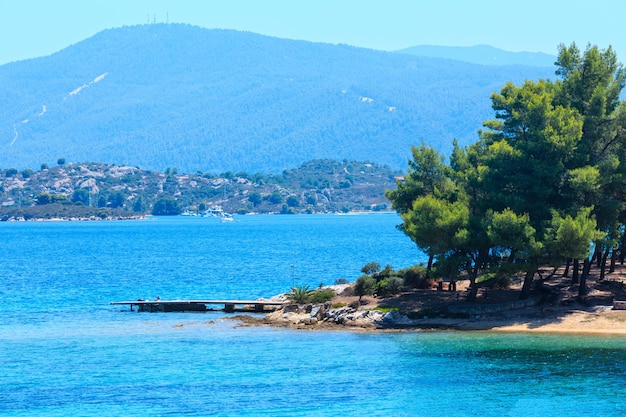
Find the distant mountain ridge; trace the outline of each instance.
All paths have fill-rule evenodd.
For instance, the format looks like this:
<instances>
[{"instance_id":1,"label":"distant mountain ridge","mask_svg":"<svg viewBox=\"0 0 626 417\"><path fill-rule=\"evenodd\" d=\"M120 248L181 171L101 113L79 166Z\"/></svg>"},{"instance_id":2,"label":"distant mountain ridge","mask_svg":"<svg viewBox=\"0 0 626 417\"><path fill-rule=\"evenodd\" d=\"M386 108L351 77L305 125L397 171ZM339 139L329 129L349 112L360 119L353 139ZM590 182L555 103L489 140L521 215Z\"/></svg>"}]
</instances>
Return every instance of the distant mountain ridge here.
<instances>
[{"instance_id":1,"label":"distant mountain ridge","mask_svg":"<svg viewBox=\"0 0 626 417\"><path fill-rule=\"evenodd\" d=\"M538 66L553 67L557 58L556 56L539 52L510 52L486 45L479 45L468 47L435 46L431 45L419 45L396 51L397 52L417 56L450 59L482 65L517 65Z\"/></svg>"},{"instance_id":2,"label":"distant mountain ridge","mask_svg":"<svg viewBox=\"0 0 626 417\"><path fill-rule=\"evenodd\" d=\"M526 79L553 77L553 68L520 66L488 67L453 61L352 47L273 38L246 32L206 29L182 24L153 24L106 30L50 56L7 64L0 67L0 167L38 168L41 163L53 164L59 157L71 162L98 162L138 166L145 169L178 168L180 172L222 172L226 171L277 172L310 160L327 158L371 161L395 168L405 168L411 145L425 141L448 153L453 137L464 143L474 142L482 121L492 117L489 96L510 80L519 83Z\"/></svg>"}]
</instances>

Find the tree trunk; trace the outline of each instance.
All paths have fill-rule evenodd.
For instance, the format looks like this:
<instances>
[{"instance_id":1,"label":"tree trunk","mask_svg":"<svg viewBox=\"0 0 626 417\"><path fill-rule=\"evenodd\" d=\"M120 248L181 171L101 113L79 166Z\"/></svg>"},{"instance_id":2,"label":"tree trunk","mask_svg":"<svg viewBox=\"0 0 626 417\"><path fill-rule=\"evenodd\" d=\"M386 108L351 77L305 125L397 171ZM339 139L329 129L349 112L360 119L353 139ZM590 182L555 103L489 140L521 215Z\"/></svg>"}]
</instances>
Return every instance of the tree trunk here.
<instances>
[{"instance_id":1,"label":"tree trunk","mask_svg":"<svg viewBox=\"0 0 626 417\"><path fill-rule=\"evenodd\" d=\"M579 298L582 299L587 295L587 289L586 282L592 262L587 257L584 261L583 266L583 270L580 278L579 293Z\"/></svg>"},{"instance_id":2,"label":"tree trunk","mask_svg":"<svg viewBox=\"0 0 626 417\"><path fill-rule=\"evenodd\" d=\"M579 260L574 258L573 263L572 281L572 285L574 285L579 283Z\"/></svg>"},{"instance_id":3,"label":"tree trunk","mask_svg":"<svg viewBox=\"0 0 626 417\"><path fill-rule=\"evenodd\" d=\"M426 272L425 275L425 279L429 279L430 277L430 273L432 266L434 258L434 255L429 255Z\"/></svg>"},{"instance_id":4,"label":"tree trunk","mask_svg":"<svg viewBox=\"0 0 626 417\"><path fill-rule=\"evenodd\" d=\"M616 248L613 248L612 251L611 255L611 259L609 273L611 273L615 272L615 269L617 257L617 253Z\"/></svg>"},{"instance_id":5,"label":"tree trunk","mask_svg":"<svg viewBox=\"0 0 626 417\"><path fill-rule=\"evenodd\" d=\"M528 298L529 297L532 286L533 279L535 272L534 270L530 271L527 271L525 276L523 285L520 296L520 300L523 300Z\"/></svg>"},{"instance_id":6,"label":"tree trunk","mask_svg":"<svg viewBox=\"0 0 626 417\"><path fill-rule=\"evenodd\" d=\"M473 270L475 271L472 271L469 277L470 283L470 290L467 297L467 301L470 302L474 302L477 296L478 291L478 287L476 282L477 274L477 270Z\"/></svg>"},{"instance_id":7,"label":"tree trunk","mask_svg":"<svg viewBox=\"0 0 626 417\"><path fill-rule=\"evenodd\" d=\"M597 263L597 268L601 268L602 258L603 253L599 247L596 247L594 254L592 258L592 263L594 259L595 259Z\"/></svg>"},{"instance_id":8,"label":"tree trunk","mask_svg":"<svg viewBox=\"0 0 626 417\"><path fill-rule=\"evenodd\" d=\"M606 262L608 257L609 251L608 247L603 254L601 258L600 273L599 280L603 280L605 278Z\"/></svg>"},{"instance_id":9,"label":"tree trunk","mask_svg":"<svg viewBox=\"0 0 626 417\"><path fill-rule=\"evenodd\" d=\"M571 258L567 258L565 268L562 276L566 278L568 277L569 273L569 271L571 263Z\"/></svg>"},{"instance_id":10,"label":"tree trunk","mask_svg":"<svg viewBox=\"0 0 626 417\"><path fill-rule=\"evenodd\" d=\"M624 249L624 244L626 244L626 230L623 234L622 232L622 239L620 240L619 247L619 263L620 265L624 265L624 255L626 255L626 251Z\"/></svg>"}]
</instances>

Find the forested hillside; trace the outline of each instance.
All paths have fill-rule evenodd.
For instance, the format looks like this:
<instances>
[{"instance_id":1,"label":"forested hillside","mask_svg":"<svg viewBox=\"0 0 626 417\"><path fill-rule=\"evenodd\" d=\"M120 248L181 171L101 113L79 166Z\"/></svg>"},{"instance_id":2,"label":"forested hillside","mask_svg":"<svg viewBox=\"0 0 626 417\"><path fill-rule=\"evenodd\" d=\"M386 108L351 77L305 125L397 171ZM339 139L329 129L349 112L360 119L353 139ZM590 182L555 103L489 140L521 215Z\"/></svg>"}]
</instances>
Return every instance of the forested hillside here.
<instances>
[{"instance_id":1,"label":"forested hillside","mask_svg":"<svg viewBox=\"0 0 626 417\"><path fill-rule=\"evenodd\" d=\"M39 170L0 169L0 220L52 218L127 217L146 214L178 214L187 211L198 214L216 206L228 213L281 213L285 214L304 213L328 213L358 211L376 211L388 209L385 190L395 187L394 178L401 174L386 167L366 162L323 160L313 160L293 169L287 169L279 174L256 174L225 172L219 175L199 172L192 174L179 173L176 168L168 168L163 172L143 170L136 167L111 165L99 163L61 164L53 167L43 167Z\"/></svg>"},{"instance_id":2,"label":"forested hillside","mask_svg":"<svg viewBox=\"0 0 626 417\"><path fill-rule=\"evenodd\" d=\"M278 172L310 160L324 158L374 161L395 168L405 168L412 145L423 141L448 154L453 137L464 144L476 141L476 130L491 112L489 96L509 80L515 82L553 76L554 68L519 66L492 67L336 45L279 39L243 32L205 29L181 24L155 24L107 30L52 55L0 66L0 166L35 169L64 157L68 162L96 161L112 164L125 164L158 171L177 166L179 172Z\"/></svg>"}]
</instances>

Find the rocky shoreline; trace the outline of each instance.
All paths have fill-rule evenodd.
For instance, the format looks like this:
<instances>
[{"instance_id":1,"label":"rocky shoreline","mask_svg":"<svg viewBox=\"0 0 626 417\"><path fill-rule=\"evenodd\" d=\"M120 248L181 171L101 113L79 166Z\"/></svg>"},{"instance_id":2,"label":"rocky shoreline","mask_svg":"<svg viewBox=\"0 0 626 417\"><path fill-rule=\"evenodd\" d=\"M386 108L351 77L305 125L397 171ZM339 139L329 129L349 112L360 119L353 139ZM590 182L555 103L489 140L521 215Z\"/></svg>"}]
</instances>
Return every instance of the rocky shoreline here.
<instances>
[{"instance_id":1,"label":"rocky shoreline","mask_svg":"<svg viewBox=\"0 0 626 417\"><path fill-rule=\"evenodd\" d=\"M286 303L280 309L261 316L238 315L228 319L237 321L243 326L266 326L304 330L370 331L374 332L450 330L470 331L529 332L626 335L626 310L615 308L613 303L578 304L565 301L556 303L542 302L538 299L521 303L517 300L495 303L470 303L462 302L448 305L445 311L434 312L426 305L421 306L421 314L404 309L388 307L398 300L368 298L362 305L357 297L349 296L349 286L331 287L339 299L320 304L303 304ZM462 314L454 313L455 309L450 306L475 307ZM417 292L408 296L422 299L428 296L427 292ZM280 295L272 299L287 301L286 295ZM433 312L431 316L422 313L426 311ZM437 290L426 290L432 293L437 294Z\"/></svg>"}]
</instances>

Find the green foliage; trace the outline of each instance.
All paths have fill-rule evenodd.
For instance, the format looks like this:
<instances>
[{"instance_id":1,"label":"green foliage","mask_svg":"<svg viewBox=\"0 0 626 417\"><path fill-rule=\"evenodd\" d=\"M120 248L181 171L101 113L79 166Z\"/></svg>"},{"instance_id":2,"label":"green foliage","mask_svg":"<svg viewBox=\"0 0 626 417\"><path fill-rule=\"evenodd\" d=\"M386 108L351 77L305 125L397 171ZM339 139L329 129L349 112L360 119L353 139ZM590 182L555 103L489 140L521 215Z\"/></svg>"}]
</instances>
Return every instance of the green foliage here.
<instances>
[{"instance_id":1,"label":"green foliage","mask_svg":"<svg viewBox=\"0 0 626 417\"><path fill-rule=\"evenodd\" d=\"M430 288L430 285L427 285L424 281L426 277L426 267L419 265L418 265L404 269L398 271L398 276L403 279L406 286L418 288Z\"/></svg>"},{"instance_id":2,"label":"green foliage","mask_svg":"<svg viewBox=\"0 0 626 417\"><path fill-rule=\"evenodd\" d=\"M261 204L262 200L262 197L260 193L256 192L253 192L248 195L248 199L255 207Z\"/></svg>"},{"instance_id":3,"label":"green foliage","mask_svg":"<svg viewBox=\"0 0 626 417\"><path fill-rule=\"evenodd\" d=\"M559 257L585 260L587 274L592 245L607 252L615 246L626 213L626 167L622 161L626 160L626 106L620 100L620 94L626 82L626 73L610 48L604 51L589 45L583 55L573 43L569 48L560 45L557 73L562 79L555 81L526 81L519 87L509 82L491 97L495 118L484 122L485 130L479 132L479 141L463 149L455 142L449 165L431 148L424 145L414 149L408 175L398 183L398 190L386 193L403 219L402 229L429 257L427 275L434 262L438 275L457 279L463 272L474 284L480 274L493 274L494 278L505 280L516 272L525 272L522 298L530 291L532 279L539 266ZM472 285L470 300L476 295L477 286Z\"/></svg>"},{"instance_id":4,"label":"green foliage","mask_svg":"<svg viewBox=\"0 0 626 417\"><path fill-rule=\"evenodd\" d=\"M291 293L287 294L287 298L291 300L297 304L304 304L309 302L309 298L312 291L311 291L307 285L297 286L291 288Z\"/></svg>"},{"instance_id":5,"label":"green foliage","mask_svg":"<svg viewBox=\"0 0 626 417\"><path fill-rule=\"evenodd\" d=\"M46 205L51 203L52 201L52 196L48 193L41 193L36 197L36 201L37 205Z\"/></svg>"},{"instance_id":6,"label":"green foliage","mask_svg":"<svg viewBox=\"0 0 626 417\"><path fill-rule=\"evenodd\" d=\"M76 189L73 193L71 199L72 203L79 203L81 204L88 205L90 201L90 196L88 190L82 189Z\"/></svg>"},{"instance_id":7,"label":"green foliage","mask_svg":"<svg viewBox=\"0 0 626 417\"><path fill-rule=\"evenodd\" d=\"M373 261L366 264L361 268L361 272L364 274L369 274L369 275L380 272L381 266L379 263Z\"/></svg>"},{"instance_id":8,"label":"green foliage","mask_svg":"<svg viewBox=\"0 0 626 417\"><path fill-rule=\"evenodd\" d=\"M57 161L57 165L60 166L61 166L65 165L66 161L65 158L59 158Z\"/></svg>"},{"instance_id":9,"label":"green foliage","mask_svg":"<svg viewBox=\"0 0 626 417\"><path fill-rule=\"evenodd\" d=\"M411 147L413 159L409 161L408 175L402 178L397 181L397 190L392 190L387 192L387 196L392 203L393 208L402 214L410 210L417 198L429 195L433 195L438 192L443 192L451 186L451 182L449 178L449 169L444 163L444 157L436 149L423 143L418 147Z\"/></svg>"},{"instance_id":10,"label":"green foliage","mask_svg":"<svg viewBox=\"0 0 626 417\"><path fill-rule=\"evenodd\" d=\"M146 205L145 200L142 196L138 196L133 203L132 210L136 213L144 213L147 209ZM203 210L199 205L199 210ZM206 210L206 208L203 209Z\"/></svg>"},{"instance_id":11,"label":"green foliage","mask_svg":"<svg viewBox=\"0 0 626 417\"><path fill-rule=\"evenodd\" d=\"M603 238L605 234L597 229L597 223L595 219L591 214L592 208L589 207L585 208L581 208L575 217L568 215L561 217L557 212L553 212L553 216L551 225L546 232L546 239L549 249L567 258L578 259L584 259L589 257L593 243Z\"/></svg>"},{"instance_id":12,"label":"green foliage","mask_svg":"<svg viewBox=\"0 0 626 417\"><path fill-rule=\"evenodd\" d=\"M182 213L182 209L180 205L176 200L169 198L160 198L154 205L152 211L152 215L177 215Z\"/></svg>"},{"instance_id":13,"label":"green foliage","mask_svg":"<svg viewBox=\"0 0 626 417\"><path fill-rule=\"evenodd\" d=\"M317 202L317 198L313 195L308 195L306 198L306 203L309 205L315 205Z\"/></svg>"},{"instance_id":14,"label":"green foliage","mask_svg":"<svg viewBox=\"0 0 626 417\"><path fill-rule=\"evenodd\" d=\"M66 196L62 194L56 194L42 193L36 196L36 205L44 205L58 203L67 203L68 201Z\"/></svg>"},{"instance_id":15,"label":"green foliage","mask_svg":"<svg viewBox=\"0 0 626 417\"><path fill-rule=\"evenodd\" d=\"M376 289L375 293L381 297L387 297L398 294L404 286L404 280L398 277L390 276L379 281L376 285Z\"/></svg>"},{"instance_id":16,"label":"green foliage","mask_svg":"<svg viewBox=\"0 0 626 417\"><path fill-rule=\"evenodd\" d=\"M18 174L18 170L14 168L10 168L5 170L5 175L7 178L12 177Z\"/></svg>"},{"instance_id":17,"label":"green foliage","mask_svg":"<svg viewBox=\"0 0 626 417\"><path fill-rule=\"evenodd\" d=\"M315 290L310 293L309 297L308 302L315 304L322 304L327 302L333 299L335 295L334 291L330 290Z\"/></svg>"},{"instance_id":18,"label":"green foliage","mask_svg":"<svg viewBox=\"0 0 626 417\"><path fill-rule=\"evenodd\" d=\"M487 234L493 245L494 254L504 256L504 251L508 251L508 255L517 259L527 259L539 255L543 245L541 242L536 240L536 231L530 224L530 219L528 214L518 215L507 207L503 212L492 213L490 221L487 225Z\"/></svg>"},{"instance_id":19,"label":"green foliage","mask_svg":"<svg viewBox=\"0 0 626 417\"><path fill-rule=\"evenodd\" d=\"M107 202L110 207L115 208L120 208L124 206L125 202L125 197L123 193L119 191L113 191L108 197Z\"/></svg>"},{"instance_id":20,"label":"green foliage","mask_svg":"<svg viewBox=\"0 0 626 417\"><path fill-rule=\"evenodd\" d=\"M355 294L359 296L359 300L361 300L362 296L367 295L373 295L376 290L376 284L377 284L375 279L369 275L361 275L356 281L354 285L354 290Z\"/></svg>"},{"instance_id":21,"label":"green foliage","mask_svg":"<svg viewBox=\"0 0 626 417\"><path fill-rule=\"evenodd\" d=\"M270 203L275 204L281 204L283 201L283 197L281 193L277 190L273 192L269 198Z\"/></svg>"},{"instance_id":22,"label":"green foliage","mask_svg":"<svg viewBox=\"0 0 626 417\"><path fill-rule=\"evenodd\" d=\"M299 201L298 197L292 195L288 197L286 201L288 207L298 207L299 205Z\"/></svg>"}]
</instances>

